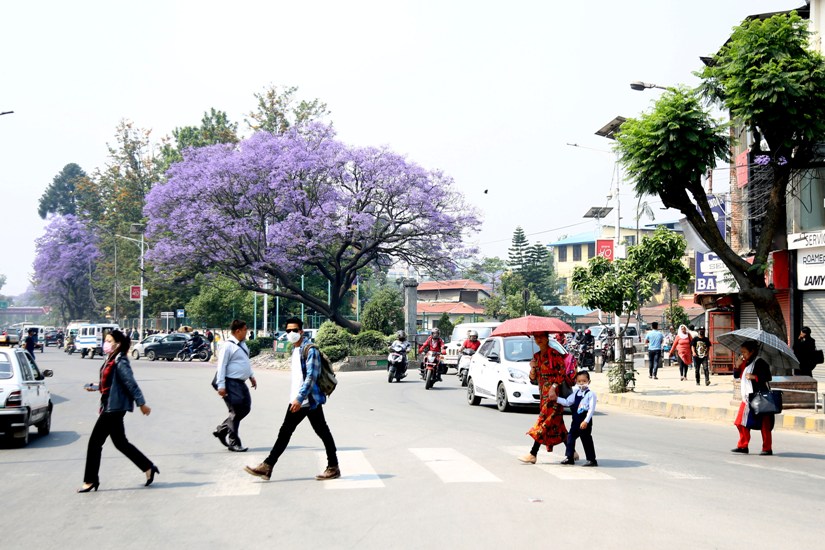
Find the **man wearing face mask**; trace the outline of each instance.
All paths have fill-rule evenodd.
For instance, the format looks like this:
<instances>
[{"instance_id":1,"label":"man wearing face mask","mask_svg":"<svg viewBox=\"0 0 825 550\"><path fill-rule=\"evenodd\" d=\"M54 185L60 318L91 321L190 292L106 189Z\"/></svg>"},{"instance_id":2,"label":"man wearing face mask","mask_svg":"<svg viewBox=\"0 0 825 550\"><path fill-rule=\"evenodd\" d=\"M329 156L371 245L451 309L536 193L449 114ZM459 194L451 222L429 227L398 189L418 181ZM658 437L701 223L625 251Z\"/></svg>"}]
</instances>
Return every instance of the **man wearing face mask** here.
<instances>
[{"instance_id":1,"label":"man wearing face mask","mask_svg":"<svg viewBox=\"0 0 825 550\"><path fill-rule=\"evenodd\" d=\"M225 341L220 349L216 374L214 384L219 396L223 398L229 412L228 416L216 429L213 434L225 446L232 452L244 452L248 449L242 445L239 435L239 427L241 420L247 416L251 410L251 396L245 381L248 379L254 389L257 385L249 358L249 351L244 341L247 335L247 326L245 322L237 319L232 321L230 328L231 335Z\"/></svg>"},{"instance_id":2,"label":"man wearing face mask","mask_svg":"<svg viewBox=\"0 0 825 550\"><path fill-rule=\"evenodd\" d=\"M287 339L292 346L291 361L292 382L290 392L290 402L276 441L267 458L257 466L243 468L247 473L269 481L274 466L287 447L294 431L304 418L308 418L313 429L323 442L327 459L327 467L324 472L316 476L315 480L329 480L341 477L335 443L324 416L323 405L326 401L326 395L320 390L317 381L321 371L321 359L319 350L303 332L303 323L300 318L294 317L287 320L286 325Z\"/></svg>"}]
</instances>

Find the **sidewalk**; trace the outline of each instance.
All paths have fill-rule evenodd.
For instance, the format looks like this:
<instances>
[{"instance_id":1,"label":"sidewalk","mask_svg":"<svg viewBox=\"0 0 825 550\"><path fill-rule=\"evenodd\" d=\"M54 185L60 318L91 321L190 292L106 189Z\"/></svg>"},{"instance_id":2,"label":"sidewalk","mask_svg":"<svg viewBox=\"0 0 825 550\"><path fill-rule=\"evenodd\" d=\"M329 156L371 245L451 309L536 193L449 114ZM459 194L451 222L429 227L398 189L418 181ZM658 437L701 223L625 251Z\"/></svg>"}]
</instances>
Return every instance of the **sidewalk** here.
<instances>
[{"instance_id":1,"label":"sidewalk","mask_svg":"<svg viewBox=\"0 0 825 550\"><path fill-rule=\"evenodd\" d=\"M702 375L701 385L696 386L693 368L688 372L688 381L681 381L677 365L659 368L657 380L649 379L642 354L635 354L635 365L638 372L635 391L621 394L610 394L608 388L607 372L599 373L591 372L591 387L597 392L599 403L626 408L641 413L667 417L728 422L733 422L739 405L733 404L733 379L731 375L711 375L711 384L706 386ZM789 409L776 416L776 429L780 429L825 434L825 415L821 412L815 413L813 409Z\"/></svg>"}]
</instances>

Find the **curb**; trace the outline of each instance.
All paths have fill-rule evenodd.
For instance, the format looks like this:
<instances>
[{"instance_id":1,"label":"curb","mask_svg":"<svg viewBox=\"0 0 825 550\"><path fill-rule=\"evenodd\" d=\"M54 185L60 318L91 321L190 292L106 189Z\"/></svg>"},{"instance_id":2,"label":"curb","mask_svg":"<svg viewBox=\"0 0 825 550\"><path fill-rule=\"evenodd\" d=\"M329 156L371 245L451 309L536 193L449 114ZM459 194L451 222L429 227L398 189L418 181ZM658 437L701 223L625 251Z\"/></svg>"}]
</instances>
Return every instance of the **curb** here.
<instances>
[{"instance_id":1,"label":"curb","mask_svg":"<svg viewBox=\"0 0 825 550\"><path fill-rule=\"evenodd\" d=\"M737 412L737 408L723 407L697 406L660 401L640 399L626 394L608 394L599 400L604 403L647 414L676 419L688 419L733 422ZM800 416L791 414L779 414L776 418L775 428L806 433L814 433L825 434L825 418L821 417Z\"/></svg>"}]
</instances>

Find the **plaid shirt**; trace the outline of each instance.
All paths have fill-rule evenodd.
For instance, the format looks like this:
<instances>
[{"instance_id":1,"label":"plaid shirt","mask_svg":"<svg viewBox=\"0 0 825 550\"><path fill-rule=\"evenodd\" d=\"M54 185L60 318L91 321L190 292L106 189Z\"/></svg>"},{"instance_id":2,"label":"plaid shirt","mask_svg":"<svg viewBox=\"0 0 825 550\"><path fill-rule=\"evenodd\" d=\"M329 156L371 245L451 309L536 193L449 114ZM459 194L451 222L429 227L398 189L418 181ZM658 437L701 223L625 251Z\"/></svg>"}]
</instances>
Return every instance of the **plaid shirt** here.
<instances>
[{"instance_id":1,"label":"plaid shirt","mask_svg":"<svg viewBox=\"0 0 825 550\"><path fill-rule=\"evenodd\" d=\"M300 403L309 398L309 409L314 409L319 405L326 403L326 397L321 391L318 385L317 381L321 371L321 362L320 353L317 346L313 346L305 356L305 348L312 343L308 336L305 335L300 347L300 356L302 369L304 376L304 382L300 389L296 400Z\"/></svg>"}]
</instances>

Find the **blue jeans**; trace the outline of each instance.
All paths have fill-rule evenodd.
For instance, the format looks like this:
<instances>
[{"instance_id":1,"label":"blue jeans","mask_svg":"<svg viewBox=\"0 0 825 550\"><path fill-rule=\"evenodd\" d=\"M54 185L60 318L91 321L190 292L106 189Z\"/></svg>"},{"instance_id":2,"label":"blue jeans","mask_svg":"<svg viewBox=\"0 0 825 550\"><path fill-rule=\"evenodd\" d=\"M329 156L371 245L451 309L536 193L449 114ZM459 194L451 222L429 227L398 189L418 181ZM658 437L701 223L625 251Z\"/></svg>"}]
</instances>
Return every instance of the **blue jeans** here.
<instances>
[{"instance_id":1,"label":"blue jeans","mask_svg":"<svg viewBox=\"0 0 825 550\"><path fill-rule=\"evenodd\" d=\"M662 350L648 350L649 366L649 376L657 376L657 372L661 365L662 354Z\"/></svg>"}]
</instances>

